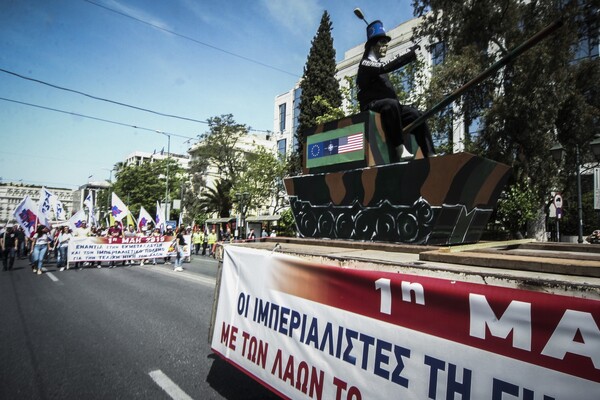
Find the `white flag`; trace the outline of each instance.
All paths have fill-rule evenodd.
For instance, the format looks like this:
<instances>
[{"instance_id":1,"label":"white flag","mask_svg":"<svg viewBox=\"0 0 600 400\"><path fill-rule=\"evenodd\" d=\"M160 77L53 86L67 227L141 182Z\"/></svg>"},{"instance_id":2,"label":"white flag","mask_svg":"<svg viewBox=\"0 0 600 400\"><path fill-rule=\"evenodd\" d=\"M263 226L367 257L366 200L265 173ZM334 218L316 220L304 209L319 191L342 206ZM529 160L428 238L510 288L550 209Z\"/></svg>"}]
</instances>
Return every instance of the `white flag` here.
<instances>
[{"instance_id":1,"label":"white flag","mask_svg":"<svg viewBox=\"0 0 600 400\"><path fill-rule=\"evenodd\" d=\"M138 221L137 220L138 230L140 231L145 230L142 228L147 228L148 224L153 221L153 220L150 214L145 210L143 206L141 206L140 209Z\"/></svg>"},{"instance_id":2,"label":"white flag","mask_svg":"<svg viewBox=\"0 0 600 400\"><path fill-rule=\"evenodd\" d=\"M13 214L17 222L24 230L26 236L30 237L36 228L37 212L38 207L35 203L29 196L25 196L25 197L19 204L15 209Z\"/></svg>"},{"instance_id":3,"label":"white flag","mask_svg":"<svg viewBox=\"0 0 600 400\"><path fill-rule=\"evenodd\" d=\"M63 205L61 201L57 198L54 204L54 212L57 220L62 220L64 221L66 219L65 210Z\"/></svg>"},{"instance_id":4,"label":"white flag","mask_svg":"<svg viewBox=\"0 0 600 400\"><path fill-rule=\"evenodd\" d=\"M115 220L120 221L126 217L129 213L129 211L127 207L116 194L113 191L112 196L112 204L111 213L113 217Z\"/></svg>"},{"instance_id":5,"label":"white flag","mask_svg":"<svg viewBox=\"0 0 600 400\"><path fill-rule=\"evenodd\" d=\"M160 228L161 232L161 233L165 230L165 226L166 220L165 212L161 207L159 202L157 200L156 213L156 220L155 218L157 228Z\"/></svg>"},{"instance_id":6,"label":"white flag","mask_svg":"<svg viewBox=\"0 0 600 400\"><path fill-rule=\"evenodd\" d=\"M84 210L80 210L72 216L67 222L68 225L71 230L75 230L77 228L82 226L82 223L85 223L87 218L85 213Z\"/></svg>"},{"instance_id":7,"label":"white flag","mask_svg":"<svg viewBox=\"0 0 600 400\"><path fill-rule=\"evenodd\" d=\"M91 225L97 225L97 222L95 212L94 204L92 196L92 192L89 192L86 198L83 203L88 209L89 216L88 219L88 223Z\"/></svg>"},{"instance_id":8,"label":"white flag","mask_svg":"<svg viewBox=\"0 0 600 400\"><path fill-rule=\"evenodd\" d=\"M55 195L44 187L40 188L40 198L38 203L39 207L40 214L46 215L47 217L52 207L52 204L55 200Z\"/></svg>"}]
</instances>

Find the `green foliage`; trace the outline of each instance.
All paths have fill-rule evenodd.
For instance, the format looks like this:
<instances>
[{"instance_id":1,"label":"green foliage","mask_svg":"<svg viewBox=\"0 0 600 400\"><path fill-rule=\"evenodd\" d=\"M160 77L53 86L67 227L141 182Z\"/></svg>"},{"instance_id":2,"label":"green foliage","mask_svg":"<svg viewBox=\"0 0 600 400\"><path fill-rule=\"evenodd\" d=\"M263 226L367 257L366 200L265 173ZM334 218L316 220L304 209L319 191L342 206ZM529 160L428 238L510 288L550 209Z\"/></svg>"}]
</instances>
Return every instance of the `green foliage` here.
<instances>
[{"instance_id":1,"label":"green foliage","mask_svg":"<svg viewBox=\"0 0 600 400\"><path fill-rule=\"evenodd\" d=\"M208 131L199 136L200 142L191 152L193 158L190 164L189 179L187 186L187 194L184 204L190 215L194 216L209 213L217 213L222 217L228 217L233 203L231 190L247 167L247 160L243 152L239 150L238 142L244 137L248 135L249 127L243 124L238 124L230 113L208 119ZM207 186L207 177L215 174L221 178L215 182L215 187Z\"/></svg>"},{"instance_id":2,"label":"green foliage","mask_svg":"<svg viewBox=\"0 0 600 400\"><path fill-rule=\"evenodd\" d=\"M301 90L299 123L298 128L298 143L302 143L302 133L317 124L316 119L334 108L340 107L342 100L338 82L335 77L336 70L335 51L333 44L333 38L331 34L332 26L328 12L324 10L316 35L312 41L311 46L300 85ZM291 158L296 163L291 165L290 171L297 174L300 170L300 156ZM302 154L302 149L298 148L298 153ZM322 100L314 101L319 96Z\"/></svg>"},{"instance_id":3,"label":"green foliage","mask_svg":"<svg viewBox=\"0 0 600 400\"><path fill-rule=\"evenodd\" d=\"M261 208L274 205L277 210L277 205L281 205L285 198L285 191L283 187L283 180L286 170L286 163L264 147L258 146L255 151L247 154L247 165L245 170L241 172L238 179L233 186L231 190L231 194L240 193L249 193L249 200L247 205L251 208ZM276 199L279 204L270 204L272 199Z\"/></svg>"},{"instance_id":4,"label":"green foliage","mask_svg":"<svg viewBox=\"0 0 600 400\"><path fill-rule=\"evenodd\" d=\"M165 198L167 163L169 167L169 200L180 197L182 177L184 172L176 160L169 158L162 160L156 160L151 163L146 163L139 165L120 166L116 173L116 180L113 185L112 189L127 206L134 216L137 218L141 205L152 214L156 209L156 201L163 202ZM99 195L98 203L101 208L104 204L110 204L110 198ZM173 213L172 217L177 213Z\"/></svg>"},{"instance_id":5,"label":"green foliage","mask_svg":"<svg viewBox=\"0 0 600 400\"><path fill-rule=\"evenodd\" d=\"M472 2L413 0L415 15L423 17L423 23L413 32L417 38L427 37L432 44L443 42L447 50L444 62L433 69L433 76L421 101L430 107L471 79L556 19L563 18L564 25L557 31L509 63L496 74L468 91L454 105L454 109L471 120L481 117L480 133L477 137L467 138L467 150L510 165L513 169L513 182L527 182L527 193L532 192L538 210L543 208L550 190L557 187L557 166L552 163L549 150L557 136L570 152L569 163L573 163L574 143L585 145L597 131L599 90L598 59L590 63L572 62L581 31L585 32L594 15L597 21L598 0L566 1L542 0L533 2L484 0ZM445 141L448 149L452 146L448 133L454 115L449 111L429 121L437 139ZM523 201L520 212L504 213L504 222L513 229L521 228L521 214L528 214L531 197L512 196ZM574 171L571 166L562 171Z\"/></svg>"},{"instance_id":6,"label":"green foliage","mask_svg":"<svg viewBox=\"0 0 600 400\"><path fill-rule=\"evenodd\" d=\"M295 237L297 232L292 210L289 208L281 213L281 217L278 223L278 227L279 235L282 236Z\"/></svg>"},{"instance_id":7,"label":"green foliage","mask_svg":"<svg viewBox=\"0 0 600 400\"><path fill-rule=\"evenodd\" d=\"M525 231L527 222L535 218L539 205L535 194L529 185L520 183L516 183L506 190L498 203L497 217L510 232L513 235L518 237Z\"/></svg>"},{"instance_id":8,"label":"green foliage","mask_svg":"<svg viewBox=\"0 0 600 400\"><path fill-rule=\"evenodd\" d=\"M199 210L195 213L208 214L217 213L221 217L229 217L233 202L231 194L231 189L232 185L231 181L223 179L224 180L217 180L214 187L206 187L203 192L198 205Z\"/></svg>"},{"instance_id":9,"label":"green foliage","mask_svg":"<svg viewBox=\"0 0 600 400\"><path fill-rule=\"evenodd\" d=\"M346 114L341 106L337 107L333 107L329 102L329 101L320 95L318 95L312 100L315 104L323 109L323 114L315 118L315 123L320 124L336 120L344 117Z\"/></svg>"},{"instance_id":10,"label":"green foliage","mask_svg":"<svg viewBox=\"0 0 600 400\"><path fill-rule=\"evenodd\" d=\"M246 159L240 156L239 148L236 146L241 138L248 135L249 127L246 125L236 123L231 114L209 118L208 123L209 131L199 135L200 143L193 151L195 158L194 172L206 172L210 167L215 169L233 183L235 183L239 175L246 167Z\"/></svg>"}]
</instances>

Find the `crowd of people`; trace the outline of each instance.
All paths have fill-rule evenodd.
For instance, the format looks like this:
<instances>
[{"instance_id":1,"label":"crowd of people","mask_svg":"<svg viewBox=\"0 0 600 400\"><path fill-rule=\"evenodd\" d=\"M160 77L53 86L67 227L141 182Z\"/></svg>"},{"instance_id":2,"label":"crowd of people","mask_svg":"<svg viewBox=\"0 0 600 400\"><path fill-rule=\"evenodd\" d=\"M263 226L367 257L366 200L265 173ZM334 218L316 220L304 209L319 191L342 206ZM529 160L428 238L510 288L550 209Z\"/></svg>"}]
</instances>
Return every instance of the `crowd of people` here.
<instances>
[{"instance_id":1,"label":"crowd of people","mask_svg":"<svg viewBox=\"0 0 600 400\"><path fill-rule=\"evenodd\" d=\"M102 226L89 226L83 221L79 227L72 229L65 225L51 228L43 225L38 225L34 233L29 238L21 227L17 225L6 227L0 234L0 243L2 252L3 270L8 271L12 270L16 259L29 259L32 271L37 274L43 274L43 263L55 258L57 268L61 271L67 270L72 267L77 268L91 267L102 268L102 261L69 263L68 258L69 245L74 238L89 237L116 237L125 238L151 236L170 236L174 238L172 247L176 254L174 262L174 271L178 272L183 271L182 263L191 261L185 250L187 246L191 246L189 254L200 256L215 257L216 250L218 243L228 243L239 239L238 235L232 233L230 227L217 232L215 228L208 229L197 226L180 226L175 230L169 225L163 233L159 228L152 228L136 230L135 226L130 224L124 230L120 222L115 221L114 225L108 227ZM149 264L156 265L158 260L167 265L172 265L172 256L157 258L149 258L121 261L108 261L108 268L115 268L119 262L123 265L134 265L138 263L142 266ZM252 228L246 236L246 240L256 240L256 235ZM273 230L269 236L263 227L261 237L276 236ZM186 242L186 236L191 236L191 243Z\"/></svg>"}]
</instances>

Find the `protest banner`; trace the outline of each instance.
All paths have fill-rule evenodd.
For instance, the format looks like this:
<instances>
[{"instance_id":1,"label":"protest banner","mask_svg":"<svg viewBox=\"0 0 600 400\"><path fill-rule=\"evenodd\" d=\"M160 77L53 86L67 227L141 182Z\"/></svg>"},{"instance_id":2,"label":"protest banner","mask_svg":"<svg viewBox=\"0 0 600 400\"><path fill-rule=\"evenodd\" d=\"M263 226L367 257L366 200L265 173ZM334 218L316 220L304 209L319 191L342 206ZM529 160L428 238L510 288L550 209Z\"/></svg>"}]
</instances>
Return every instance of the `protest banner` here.
<instances>
[{"instance_id":1,"label":"protest banner","mask_svg":"<svg viewBox=\"0 0 600 400\"><path fill-rule=\"evenodd\" d=\"M68 257L68 262L91 262L98 261L102 262L113 261L122 261L157 258L162 258L170 256L176 257L175 244L176 237L170 236L148 236L146 237L133 237L129 238L113 237L95 237L73 238L69 244ZM184 256L189 257L191 253L191 235L183 235L187 244L184 248Z\"/></svg>"},{"instance_id":2,"label":"protest banner","mask_svg":"<svg viewBox=\"0 0 600 400\"><path fill-rule=\"evenodd\" d=\"M213 351L284 398L329 399L506 399L581 400L595 398L600 392L600 301L491 285L392 272L347 268L317 264L303 259L251 248L225 246L221 279L211 341Z\"/></svg>"}]
</instances>

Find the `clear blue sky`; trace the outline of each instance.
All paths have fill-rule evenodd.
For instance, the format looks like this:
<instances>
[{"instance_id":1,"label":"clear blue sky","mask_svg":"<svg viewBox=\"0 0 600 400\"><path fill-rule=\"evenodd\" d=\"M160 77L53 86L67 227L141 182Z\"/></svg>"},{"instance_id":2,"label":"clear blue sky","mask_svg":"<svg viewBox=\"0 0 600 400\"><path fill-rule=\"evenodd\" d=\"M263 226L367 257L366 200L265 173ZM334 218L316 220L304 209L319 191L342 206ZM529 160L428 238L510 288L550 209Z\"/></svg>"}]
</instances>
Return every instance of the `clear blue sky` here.
<instances>
[{"instance_id":1,"label":"clear blue sky","mask_svg":"<svg viewBox=\"0 0 600 400\"><path fill-rule=\"evenodd\" d=\"M230 0L226 1L188 0L151 1L132 0L0 0L0 69L95 96L159 112L203 121L224 114L232 114L236 121L257 130L273 130L274 97L291 89L301 75L324 9L331 15L337 60L341 60L345 51L364 42L366 25L354 16L353 9L360 6L368 20L380 19L390 29L411 18L413 13L409 0L385 1L347 0ZM101 101L0 72L0 175L2 181L75 188L91 180L108 179L110 169L132 151L159 151L167 146L167 138L155 130L172 133L170 151L184 154L197 135L208 130L206 124L165 117ZM87 116L122 123L126 127L83 117ZM80 115L67 114L22 104L26 103Z\"/></svg>"}]
</instances>

